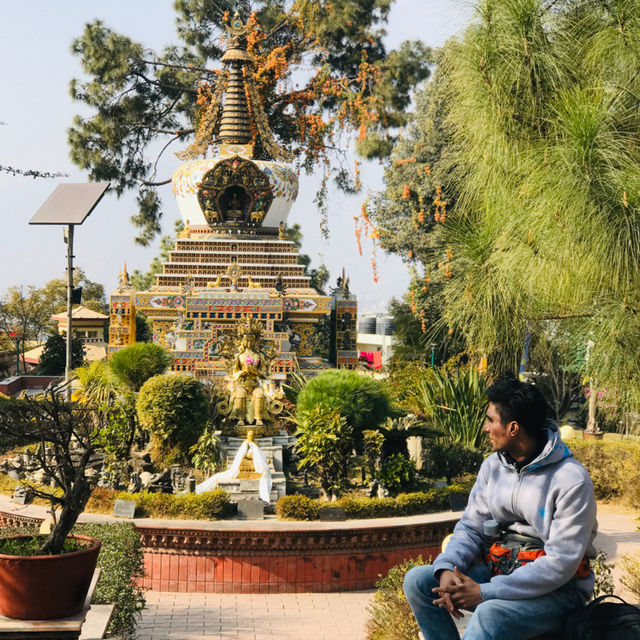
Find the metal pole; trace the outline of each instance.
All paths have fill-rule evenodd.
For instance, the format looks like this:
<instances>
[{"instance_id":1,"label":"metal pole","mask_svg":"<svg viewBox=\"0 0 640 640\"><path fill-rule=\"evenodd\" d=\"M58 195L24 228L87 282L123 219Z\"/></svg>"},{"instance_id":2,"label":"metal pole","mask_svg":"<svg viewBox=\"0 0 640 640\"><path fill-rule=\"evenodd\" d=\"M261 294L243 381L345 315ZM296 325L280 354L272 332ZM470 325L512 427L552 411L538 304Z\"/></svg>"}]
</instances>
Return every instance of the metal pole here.
<instances>
[{"instance_id":1,"label":"metal pole","mask_svg":"<svg viewBox=\"0 0 640 640\"><path fill-rule=\"evenodd\" d=\"M67 384L66 396L67 394L67 401L71 401L71 387L70 382L71 378L72 358L72 302L73 278L73 245L74 225L69 224L67 228L67 329L66 352L65 381Z\"/></svg>"}]
</instances>

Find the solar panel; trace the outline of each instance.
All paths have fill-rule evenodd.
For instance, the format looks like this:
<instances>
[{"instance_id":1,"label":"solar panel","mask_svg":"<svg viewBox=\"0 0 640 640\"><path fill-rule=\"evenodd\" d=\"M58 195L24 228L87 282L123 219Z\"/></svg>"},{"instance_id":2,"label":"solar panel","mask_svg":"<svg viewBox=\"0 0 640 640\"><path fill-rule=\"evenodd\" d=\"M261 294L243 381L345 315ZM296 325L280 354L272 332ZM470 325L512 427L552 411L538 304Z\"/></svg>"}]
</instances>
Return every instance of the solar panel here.
<instances>
[{"instance_id":1,"label":"solar panel","mask_svg":"<svg viewBox=\"0 0 640 640\"><path fill-rule=\"evenodd\" d=\"M30 220L29 224L72 225L81 225L100 201L109 186L109 182L98 182L96 183L68 183L58 185L49 197Z\"/></svg>"}]
</instances>

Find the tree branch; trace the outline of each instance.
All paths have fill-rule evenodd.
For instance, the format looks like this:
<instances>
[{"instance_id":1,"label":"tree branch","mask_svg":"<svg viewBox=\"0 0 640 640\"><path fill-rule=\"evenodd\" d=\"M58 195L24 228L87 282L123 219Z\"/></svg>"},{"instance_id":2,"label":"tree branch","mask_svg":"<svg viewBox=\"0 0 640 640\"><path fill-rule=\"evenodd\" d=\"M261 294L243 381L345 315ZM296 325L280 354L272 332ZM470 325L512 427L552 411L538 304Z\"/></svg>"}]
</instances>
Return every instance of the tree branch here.
<instances>
[{"instance_id":1,"label":"tree branch","mask_svg":"<svg viewBox=\"0 0 640 640\"><path fill-rule=\"evenodd\" d=\"M194 72L198 71L206 74L214 76L218 74L218 71L200 67L196 67L192 65L185 65L173 63L167 63L163 62L146 60L142 60L143 63L155 66L178 69L181 69L189 71Z\"/></svg>"},{"instance_id":2,"label":"tree branch","mask_svg":"<svg viewBox=\"0 0 640 640\"><path fill-rule=\"evenodd\" d=\"M148 186L163 186L171 183L171 179L167 179L162 181L150 181L141 179L138 181L141 185Z\"/></svg>"}]
</instances>

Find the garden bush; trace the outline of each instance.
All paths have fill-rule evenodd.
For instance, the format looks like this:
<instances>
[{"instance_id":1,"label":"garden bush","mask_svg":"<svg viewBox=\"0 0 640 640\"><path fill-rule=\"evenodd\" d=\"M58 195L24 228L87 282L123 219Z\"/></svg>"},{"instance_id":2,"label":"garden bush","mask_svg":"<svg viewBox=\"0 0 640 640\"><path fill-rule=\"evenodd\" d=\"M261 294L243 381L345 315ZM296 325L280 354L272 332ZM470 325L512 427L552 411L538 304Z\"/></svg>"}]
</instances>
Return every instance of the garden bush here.
<instances>
[{"instance_id":1,"label":"garden bush","mask_svg":"<svg viewBox=\"0 0 640 640\"><path fill-rule=\"evenodd\" d=\"M163 518L205 520L229 518L233 513L233 508L229 501L227 493L221 489L199 494L176 495L172 494L143 492L134 494L122 491L115 491L107 489L94 489L86 508L88 512L105 513L111 514L116 499L131 500L136 502L136 517Z\"/></svg>"},{"instance_id":2,"label":"garden bush","mask_svg":"<svg viewBox=\"0 0 640 640\"><path fill-rule=\"evenodd\" d=\"M588 470L594 485L595 494L597 499L623 499L636 508L640 507L640 443L629 441L619 441L615 442L587 440L571 440L566 443L577 458Z\"/></svg>"},{"instance_id":3,"label":"garden bush","mask_svg":"<svg viewBox=\"0 0 640 640\"><path fill-rule=\"evenodd\" d=\"M636 599L636 602L640 601L640 551L632 554L626 554L622 559L621 563L624 574L621 579L622 584L633 593Z\"/></svg>"},{"instance_id":4,"label":"garden bush","mask_svg":"<svg viewBox=\"0 0 640 640\"><path fill-rule=\"evenodd\" d=\"M383 462L378 473L379 480L391 495L396 495L402 491L406 491L414 486L416 475L416 468L415 463L402 454L395 454Z\"/></svg>"},{"instance_id":5,"label":"garden bush","mask_svg":"<svg viewBox=\"0 0 640 640\"><path fill-rule=\"evenodd\" d=\"M427 443L422 471L427 477L436 478L445 478L449 482L456 477L466 474L477 474L485 456L482 450L466 446L462 443L450 442L439 442L431 440Z\"/></svg>"},{"instance_id":6,"label":"garden bush","mask_svg":"<svg viewBox=\"0 0 640 640\"><path fill-rule=\"evenodd\" d=\"M469 493L473 482L469 481L463 484L453 484L445 488L433 489L423 492L403 493L395 497L379 498L370 498L360 495L347 495L331 503L318 499L313 499L299 495L288 495L279 499L276 506L276 511L279 518L290 520L314 520L318 518L319 509L325 507L339 507L343 508L348 519L366 519L388 517L396 517L441 511L450 509L449 498L450 494Z\"/></svg>"},{"instance_id":7,"label":"garden bush","mask_svg":"<svg viewBox=\"0 0 640 640\"><path fill-rule=\"evenodd\" d=\"M319 404L332 409L337 409L354 430L354 442L359 446L362 439L362 429L373 429L395 414L382 382L371 377L347 370L328 370L313 378L302 388L297 397L297 418L309 412Z\"/></svg>"},{"instance_id":8,"label":"garden bush","mask_svg":"<svg viewBox=\"0 0 640 640\"><path fill-rule=\"evenodd\" d=\"M288 520L314 520L318 519L318 513L321 506L320 501L298 494L284 496L276 502L276 513L279 519Z\"/></svg>"},{"instance_id":9,"label":"garden bush","mask_svg":"<svg viewBox=\"0 0 640 640\"><path fill-rule=\"evenodd\" d=\"M392 568L387 575L378 581L372 603L368 608L371 617L366 626L367 640L406 640L418 638L419 629L414 616L403 592L403 581L406 574L411 568L431 563L431 558L426 562L419 556L414 560L410 560Z\"/></svg>"},{"instance_id":10,"label":"garden bush","mask_svg":"<svg viewBox=\"0 0 640 640\"><path fill-rule=\"evenodd\" d=\"M209 414L208 410L209 402L200 382L192 376L165 374L155 376L146 381L140 390L136 403L139 420L142 427L148 430L152 439L152 457L166 464L186 462L191 447L195 444L207 425Z\"/></svg>"},{"instance_id":11,"label":"garden bush","mask_svg":"<svg viewBox=\"0 0 640 640\"><path fill-rule=\"evenodd\" d=\"M153 343L138 342L113 353L110 358L109 365L120 381L134 392L138 392L147 380L166 371L172 360L171 356L161 345Z\"/></svg>"},{"instance_id":12,"label":"garden bush","mask_svg":"<svg viewBox=\"0 0 640 640\"><path fill-rule=\"evenodd\" d=\"M74 533L90 536L101 540L102 546L97 565L102 571L92 602L96 604L115 604L114 610L107 631L109 635L130 638L134 637L136 625L141 612L145 606L144 593L138 582L144 577L144 561L140 537L132 523L121 523L99 524L93 523L76 525Z\"/></svg>"},{"instance_id":13,"label":"garden bush","mask_svg":"<svg viewBox=\"0 0 640 640\"><path fill-rule=\"evenodd\" d=\"M318 480L325 498L340 496L349 486L349 471L353 463L352 450L352 427L337 409L320 404L314 407L308 412L299 413L296 422L297 426L295 452L298 457L298 467L302 470L309 470Z\"/></svg>"}]
</instances>

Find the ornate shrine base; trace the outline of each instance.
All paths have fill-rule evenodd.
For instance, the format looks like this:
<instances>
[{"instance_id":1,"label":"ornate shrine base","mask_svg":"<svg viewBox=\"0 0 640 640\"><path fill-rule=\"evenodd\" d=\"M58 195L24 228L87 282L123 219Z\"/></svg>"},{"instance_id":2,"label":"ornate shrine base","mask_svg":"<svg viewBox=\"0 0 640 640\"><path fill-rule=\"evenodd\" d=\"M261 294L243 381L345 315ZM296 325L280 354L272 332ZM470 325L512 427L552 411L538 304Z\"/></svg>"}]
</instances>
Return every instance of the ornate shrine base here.
<instances>
[{"instance_id":1,"label":"ornate shrine base","mask_svg":"<svg viewBox=\"0 0 640 640\"><path fill-rule=\"evenodd\" d=\"M456 514L449 513L393 519L394 524L378 524L384 520L338 523L295 523L276 522L278 528L259 528L253 523L241 528L219 530L200 530L188 528L158 528L140 524L145 560L145 575L143 586L155 590L173 592L230 593L280 593L353 591L373 588L381 575L385 575L393 566L420 555L426 560L437 555L443 538L452 531L458 518ZM312 528L314 524L323 528Z\"/></svg>"},{"instance_id":2,"label":"ornate shrine base","mask_svg":"<svg viewBox=\"0 0 640 640\"><path fill-rule=\"evenodd\" d=\"M286 481L283 466L283 451L284 447L295 443L295 438L286 434L285 431L276 436L256 438L255 442L264 454L270 467L272 483L271 500L275 502L286 494ZM245 499L259 499L259 479L250 479L237 478L232 480L221 481L218 486L228 492L232 502ZM241 437L221 436L220 447L227 461L227 466L231 465L236 453L244 441Z\"/></svg>"}]
</instances>

